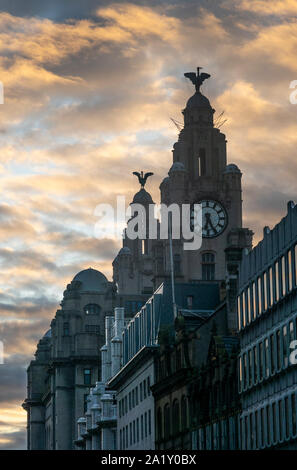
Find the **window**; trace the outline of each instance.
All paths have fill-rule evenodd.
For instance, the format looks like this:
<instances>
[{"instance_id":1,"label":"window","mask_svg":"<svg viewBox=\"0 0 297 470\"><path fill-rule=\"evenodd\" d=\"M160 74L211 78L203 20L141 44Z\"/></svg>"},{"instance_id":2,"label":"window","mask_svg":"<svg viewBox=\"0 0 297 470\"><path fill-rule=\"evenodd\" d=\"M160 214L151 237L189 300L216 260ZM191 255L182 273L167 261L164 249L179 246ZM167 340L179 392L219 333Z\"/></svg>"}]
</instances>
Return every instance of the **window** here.
<instances>
[{"instance_id":1,"label":"window","mask_svg":"<svg viewBox=\"0 0 297 470\"><path fill-rule=\"evenodd\" d=\"M148 239L142 239L141 242L141 251L142 255L147 255L148 253Z\"/></svg>"},{"instance_id":2,"label":"window","mask_svg":"<svg viewBox=\"0 0 297 470\"><path fill-rule=\"evenodd\" d=\"M290 249L288 252L288 271L289 291L291 291L293 286L293 275L292 258L292 253Z\"/></svg>"},{"instance_id":3,"label":"window","mask_svg":"<svg viewBox=\"0 0 297 470\"><path fill-rule=\"evenodd\" d=\"M138 404L138 385L135 390L135 401L137 407Z\"/></svg>"},{"instance_id":4,"label":"window","mask_svg":"<svg viewBox=\"0 0 297 470\"><path fill-rule=\"evenodd\" d=\"M250 449L253 449L254 447L254 436L253 419L253 413L251 413L250 416Z\"/></svg>"},{"instance_id":5,"label":"window","mask_svg":"<svg viewBox=\"0 0 297 470\"><path fill-rule=\"evenodd\" d=\"M143 398L146 399L147 395L146 384L146 380L144 380L143 383Z\"/></svg>"},{"instance_id":6,"label":"window","mask_svg":"<svg viewBox=\"0 0 297 470\"><path fill-rule=\"evenodd\" d=\"M278 260L275 264L275 300L278 301L279 299L279 267L279 263Z\"/></svg>"},{"instance_id":7,"label":"window","mask_svg":"<svg viewBox=\"0 0 297 470\"><path fill-rule=\"evenodd\" d=\"M143 415L141 415L141 440L145 439L144 438L144 424Z\"/></svg>"},{"instance_id":8,"label":"window","mask_svg":"<svg viewBox=\"0 0 297 470\"><path fill-rule=\"evenodd\" d=\"M292 431L294 437L296 434L297 429L296 422L296 399L295 394L292 394L291 398L292 406Z\"/></svg>"},{"instance_id":9,"label":"window","mask_svg":"<svg viewBox=\"0 0 297 470\"><path fill-rule=\"evenodd\" d=\"M273 425L272 432L272 440L274 443L277 439L277 427L276 410L276 403L273 403L272 406L272 421Z\"/></svg>"},{"instance_id":10,"label":"window","mask_svg":"<svg viewBox=\"0 0 297 470\"><path fill-rule=\"evenodd\" d=\"M135 406L135 391L133 388L132 393L132 408L136 407Z\"/></svg>"},{"instance_id":11,"label":"window","mask_svg":"<svg viewBox=\"0 0 297 470\"><path fill-rule=\"evenodd\" d=\"M239 388L240 392L242 390L243 378L242 360L242 357L240 357L239 360Z\"/></svg>"},{"instance_id":12,"label":"window","mask_svg":"<svg viewBox=\"0 0 297 470\"><path fill-rule=\"evenodd\" d=\"M151 425L152 425L151 420L151 410L149 410L148 413L148 434L151 435L151 430L152 432Z\"/></svg>"},{"instance_id":13,"label":"window","mask_svg":"<svg viewBox=\"0 0 297 470\"><path fill-rule=\"evenodd\" d=\"M243 369L243 373L244 389L247 385L247 354L245 353L243 357L243 363L244 367Z\"/></svg>"},{"instance_id":14,"label":"window","mask_svg":"<svg viewBox=\"0 0 297 470\"><path fill-rule=\"evenodd\" d=\"M297 245L296 243L294 250L294 251L295 257L294 255L295 263L295 285L297 285Z\"/></svg>"},{"instance_id":15,"label":"window","mask_svg":"<svg viewBox=\"0 0 297 470\"><path fill-rule=\"evenodd\" d=\"M253 319L255 319L257 314L256 301L256 285L254 281L252 285L253 302Z\"/></svg>"},{"instance_id":16,"label":"window","mask_svg":"<svg viewBox=\"0 0 297 470\"><path fill-rule=\"evenodd\" d=\"M261 411L261 445L264 446L265 444L265 423L264 412L264 408L262 408Z\"/></svg>"},{"instance_id":17,"label":"window","mask_svg":"<svg viewBox=\"0 0 297 470\"><path fill-rule=\"evenodd\" d=\"M169 437L170 435L170 409L169 404L166 404L164 410L164 434L165 439Z\"/></svg>"},{"instance_id":18,"label":"window","mask_svg":"<svg viewBox=\"0 0 297 470\"><path fill-rule=\"evenodd\" d=\"M148 427L147 416L147 412L145 412L144 419L145 425L144 423L145 434L145 438L147 438L148 432Z\"/></svg>"},{"instance_id":19,"label":"window","mask_svg":"<svg viewBox=\"0 0 297 470\"><path fill-rule=\"evenodd\" d=\"M100 329L99 325L85 325L85 332L88 333L93 333L98 334L100 333Z\"/></svg>"},{"instance_id":20,"label":"window","mask_svg":"<svg viewBox=\"0 0 297 470\"><path fill-rule=\"evenodd\" d=\"M251 320L251 300L250 291L250 287L248 287L247 290L247 309L248 321L250 324Z\"/></svg>"},{"instance_id":21,"label":"window","mask_svg":"<svg viewBox=\"0 0 297 470\"><path fill-rule=\"evenodd\" d=\"M252 384L252 350L249 350L248 356L249 362L249 386L253 385Z\"/></svg>"},{"instance_id":22,"label":"window","mask_svg":"<svg viewBox=\"0 0 297 470\"><path fill-rule=\"evenodd\" d=\"M284 367L287 367L288 365L288 352L287 335L287 327L285 324L283 327L283 363Z\"/></svg>"},{"instance_id":23,"label":"window","mask_svg":"<svg viewBox=\"0 0 297 470\"><path fill-rule=\"evenodd\" d=\"M261 277L258 277L258 314L260 315L262 312L262 282Z\"/></svg>"},{"instance_id":24,"label":"window","mask_svg":"<svg viewBox=\"0 0 297 470\"><path fill-rule=\"evenodd\" d=\"M177 400L175 400L173 404L172 411L172 419L173 433L176 434L180 431L180 417L179 408L179 404Z\"/></svg>"},{"instance_id":25,"label":"window","mask_svg":"<svg viewBox=\"0 0 297 470\"><path fill-rule=\"evenodd\" d=\"M151 393L150 386L150 377L148 377L147 380L147 394L149 397Z\"/></svg>"},{"instance_id":26,"label":"window","mask_svg":"<svg viewBox=\"0 0 297 470\"><path fill-rule=\"evenodd\" d=\"M136 423L136 430L137 438L137 442L139 442L139 418L137 418Z\"/></svg>"},{"instance_id":27,"label":"window","mask_svg":"<svg viewBox=\"0 0 297 470\"><path fill-rule=\"evenodd\" d=\"M199 152L198 161L198 176L204 176L206 173L206 161L205 150L204 148L200 148Z\"/></svg>"},{"instance_id":28,"label":"window","mask_svg":"<svg viewBox=\"0 0 297 470\"><path fill-rule=\"evenodd\" d=\"M243 292L242 295L242 312L243 326L247 325L246 324L246 303L245 292Z\"/></svg>"},{"instance_id":29,"label":"window","mask_svg":"<svg viewBox=\"0 0 297 470\"><path fill-rule=\"evenodd\" d=\"M269 375L269 369L270 371L269 364L269 341L267 337L265 340L265 354L266 376L267 378Z\"/></svg>"},{"instance_id":30,"label":"window","mask_svg":"<svg viewBox=\"0 0 297 470\"><path fill-rule=\"evenodd\" d=\"M215 255L212 253L203 253L202 256L202 279L205 280L214 280L215 278Z\"/></svg>"},{"instance_id":31,"label":"window","mask_svg":"<svg viewBox=\"0 0 297 470\"><path fill-rule=\"evenodd\" d=\"M286 269L285 256L282 256L281 261L281 285L282 289L281 294L283 297L286 293Z\"/></svg>"},{"instance_id":32,"label":"window","mask_svg":"<svg viewBox=\"0 0 297 470\"><path fill-rule=\"evenodd\" d=\"M282 408L282 403L281 399L278 403L279 421L279 438L281 442L283 439L283 425Z\"/></svg>"},{"instance_id":33,"label":"window","mask_svg":"<svg viewBox=\"0 0 297 470\"><path fill-rule=\"evenodd\" d=\"M273 271L271 267L270 267L268 272L269 286L269 306L272 306L273 304Z\"/></svg>"},{"instance_id":34,"label":"window","mask_svg":"<svg viewBox=\"0 0 297 470\"><path fill-rule=\"evenodd\" d=\"M87 411L87 407L88 401L87 403L88 394L84 394L84 413L88 412Z\"/></svg>"},{"instance_id":35,"label":"window","mask_svg":"<svg viewBox=\"0 0 297 470\"><path fill-rule=\"evenodd\" d=\"M192 309L193 307L193 296L187 296L187 307L188 309Z\"/></svg>"},{"instance_id":36,"label":"window","mask_svg":"<svg viewBox=\"0 0 297 470\"><path fill-rule=\"evenodd\" d=\"M257 352L257 348L258 347L254 346L253 350L254 370L254 382L257 383L258 379L258 369Z\"/></svg>"},{"instance_id":37,"label":"window","mask_svg":"<svg viewBox=\"0 0 297 470\"><path fill-rule=\"evenodd\" d=\"M181 422L182 430L188 429L187 428L188 424L187 411L187 398L184 396L183 395L181 402Z\"/></svg>"},{"instance_id":38,"label":"window","mask_svg":"<svg viewBox=\"0 0 297 470\"><path fill-rule=\"evenodd\" d=\"M270 432L271 428L270 427L270 417L269 406L267 406L266 409L266 423L267 439L267 444L270 445Z\"/></svg>"},{"instance_id":39,"label":"window","mask_svg":"<svg viewBox=\"0 0 297 470\"><path fill-rule=\"evenodd\" d=\"M263 276L264 298L264 309L266 312L268 304L267 285L267 276L266 271Z\"/></svg>"},{"instance_id":40,"label":"window","mask_svg":"<svg viewBox=\"0 0 297 470\"><path fill-rule=\"evenodd\" d=\"M277 369L278 371L281 367L281 334L280 330L277 330L276 335L276 344L277 352L276 350L277 356Z\"/></svg>"},{"instance_id":41,"label":"window","mask_svg":"<svg viewBox=\"0 0 297 470\"><path fill-rule=\"evenodd\" d=\"M274 342L274 334L270 335L270 359L271 369L271 373L272 375L275 371L275 359Z\"/></svg>"},{"instance_id":42,"label":"window","mask_svg":"<svg viewBox=\"0 0 297 470\"><path fill-rule=\"evenodd\" d=\"M260 380L262 380L264 375L264 364L263 347L263 342L260 342L259 345L259 376Z\"/></svg>"},{"instance_id":43,"label":"window","mask_svg":"<svg viewBox=\"0 0 297 470\"><path fill-rule=\"evenodd\" d=\"M96 314L100 314L101 310L101 307L99 305L95 304L89 304L84 307L84 311L86 315Z\"/></svg>"},{"instance_id":44,"label":"window","mask_svg":"<svg viewBox=\"0 0 297 470\"><path fill-rule=\"evenodd\" d=\"M140 403L143 399L142 384L142 383L141 381L140 386Z\"/></svg>"},{"instance_id":45,"label":"window","mask_svg":"<svg viewBox=\"0 0 297 470\"><path fill-rule=\"evenodd\" d=\"M289 345L294 339L294 325L293 321L290 321L289 326Z\"/></svg>"},{"instance_id":46,"label":"window","mask_svg":"<svg viewBox=\"0 0 297 470\"><path fill-rule=\"evenodd\" d=\"M240 296L238 296L237 299L237 307L238 323L238 330L242 329L241 328L241 309Z\"/></svg>"},{"instance_id":47,"label":"window","mask_svg":"<svg viewBox=\"0 0 297 470\"><path fill-rule=\"evenodd\" d=\"M259 435L259 410L256 410L255 415L255 441L256 449L260 448Z\"/></svg>"},{"instance_id":48,"label":"window","mask_svg":"<svg viewBox=\"0 0 297 470\"><path fill-rule=\"evenodd\" d=\"M173 260L174 264L174 273L177 274L181 274L181 258L180 254L174 254Z\"/></svg>"},{"instance_id":49,"label":"window","mask_svg":"<svg viewBox=\"0 0 297 470\"><path fill-rule=\"evenodd\" d=\"M64 322L63 327L63 335L65 336L69 336L69 324L68 322Z\"/></svg>"},{"instance_id":50,"label":"window","mask_svg":"<svg viewBox=\"0 0 297 470\"><path fill-rule=\"evenodd\" d=\"M290 415L289 404L289 400L288 396L286 397L285 398L285 420L286 438L289 438L290 430Z\"/></svg>"},{"instance_id":51,"label":"window","mask_svg":"<svg viewBox=\"0 0 297 470\"><path fill-rule=\"evenodd\" d=\"M162 413L161 408L159 408L157 414L157 435L159 440L161 440L163 436L162 429Z\"/></svg>"},{"instance_id":52,"label":"window","mask_svg":"<svg viewBox=\"0 0 297 470\"><path fill-rule=\"evenodd\" d=\"M91 384L91 369L84 369L84 385L90 386Z\"/></svg>"}]
</instances>

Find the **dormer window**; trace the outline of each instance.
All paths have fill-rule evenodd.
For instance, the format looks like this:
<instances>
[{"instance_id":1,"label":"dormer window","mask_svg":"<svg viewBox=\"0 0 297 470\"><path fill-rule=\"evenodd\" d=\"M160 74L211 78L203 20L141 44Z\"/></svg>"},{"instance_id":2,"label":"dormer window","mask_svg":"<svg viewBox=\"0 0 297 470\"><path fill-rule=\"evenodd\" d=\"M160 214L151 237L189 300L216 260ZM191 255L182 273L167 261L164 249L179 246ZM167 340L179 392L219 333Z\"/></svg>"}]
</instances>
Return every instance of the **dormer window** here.
<instances>
[{"instance_id":1,"label":"dormer window","mask_svg":"<svg viewBox=\"0 0 297 470\"><path fill-rule=\"evenodd\" d=\"M85 314L88 315L100 314L101 310L101 307L97 304L89 304L85 306L84 309Z\"/></svg>"}]
</instances>

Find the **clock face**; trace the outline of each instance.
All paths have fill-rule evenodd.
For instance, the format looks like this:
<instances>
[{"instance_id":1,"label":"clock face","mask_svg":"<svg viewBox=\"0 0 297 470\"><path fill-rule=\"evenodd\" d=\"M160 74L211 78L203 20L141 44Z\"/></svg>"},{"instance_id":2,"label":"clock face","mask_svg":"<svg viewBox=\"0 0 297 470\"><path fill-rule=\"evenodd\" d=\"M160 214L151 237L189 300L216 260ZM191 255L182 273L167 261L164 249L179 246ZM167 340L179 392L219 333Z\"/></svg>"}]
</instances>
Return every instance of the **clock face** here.
<instances>
[{"instance_id":1,"label":"clock face","mask_svg":"<svg viewBox=\"0 0 297 470\"><path fill-rule=\"evenodd\" d=\"M202 236L205 238L211 238L215 237L219 235L223 232L227 225L227 214L224 208L219 202L211 200L203 200L198 203L202 205ZM191 215L191 225L193 228L194 224L195 212L193 208Z\"/></svg>"}]
</instances>

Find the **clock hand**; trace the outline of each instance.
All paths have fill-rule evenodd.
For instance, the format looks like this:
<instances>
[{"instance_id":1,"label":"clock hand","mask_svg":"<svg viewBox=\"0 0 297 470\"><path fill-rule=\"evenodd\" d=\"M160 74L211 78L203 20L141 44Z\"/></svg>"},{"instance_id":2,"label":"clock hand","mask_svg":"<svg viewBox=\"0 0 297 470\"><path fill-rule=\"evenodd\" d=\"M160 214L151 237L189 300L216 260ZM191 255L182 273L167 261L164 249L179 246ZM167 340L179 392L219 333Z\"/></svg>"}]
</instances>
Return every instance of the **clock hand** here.
<instances>
[{"instance_id":1,"label":"clock hand","mask_svg":"<svg viewBox=\"0 0 297 470\"><path fill-rule=\"evenodd\" d=\"M207 229L207 227L210 226L212 230L216 233L217 232L213 225L211 218L211 214L209 213L205 213L206 222L204 228L206 231Z\"/></svg>"}]
</instances>

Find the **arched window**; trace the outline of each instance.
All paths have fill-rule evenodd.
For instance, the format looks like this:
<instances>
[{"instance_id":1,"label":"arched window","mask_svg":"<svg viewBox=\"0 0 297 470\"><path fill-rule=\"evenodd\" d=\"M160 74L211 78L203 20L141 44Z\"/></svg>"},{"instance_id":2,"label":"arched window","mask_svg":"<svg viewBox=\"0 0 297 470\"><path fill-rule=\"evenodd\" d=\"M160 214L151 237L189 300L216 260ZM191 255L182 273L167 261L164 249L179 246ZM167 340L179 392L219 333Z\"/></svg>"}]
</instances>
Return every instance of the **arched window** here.
<instances>
[{"instance_id":1,"label":"arched window","mask_svg":"<svg viewBox=\"0 0 297 470\"><path fill-rule=\"evenodd\" d=\"M178 400L174 400L172 408L172 420L173 434L175 434L179 433L180 429L180 419L179 404Z\"/></svg>"},{"instance_id":2,"label":"arched window","mask_svg":"<svg viewBox=\"0 0 297 470\"><path fill-rule=\"evenodd\" d=\"M198 176L204 176L206 173L206 159L205 150L204 148L200 148L199 152L198 161Z\"/></svg>"},{"instance_id":3,"label":"arched window","mask_svg":"<svg viewBox=\"0 0 297 470\"><path fill-rule=\"evenodd\" d=\"M183 396L181 402L181 420L182 430L185 430L188 426L188 413L187 400L186 396Z\"/></svg>"},{"instance_id":4,"label":"arched window","mask_svg":"<svg viewBox=\"0 0 297 470\"><path fill-rule=\"evenodd\" d=\"M86 315L96 314L100 314L101 310L101 307L97 304L89 304L84 307L84 311Z\"/></svg>"},{"instance_id":5,"label":"arched window","mask_svg":"<svg viewBox=\"0 0 297 470\"><path fill-rule=\"evenodd\" d=\"M203 253L202 256L202 279L205 280L214 280L215 278L215 255L212 253Z\"/></svg>"},{"instance_id":6,"label":"arched window","mask_svg":"<svg viewBox=\"0 0 297 470\"><path fill-rule=\"evenodd\" d=\"M168 403L167 403L164 408L164 435L165 439L170 437L170 407Z\"/></svg>"},{"instance_id":7,"label":"arched window","mask_svg":"<svg viewBox=\"0 0 297 470\"><path fill-rule=\"evenodd\" d=\"M159 440L161 440L163 438L162 425L162 411L160 407L157 412L157 435Z\"/></svg>"}]
</instances>

